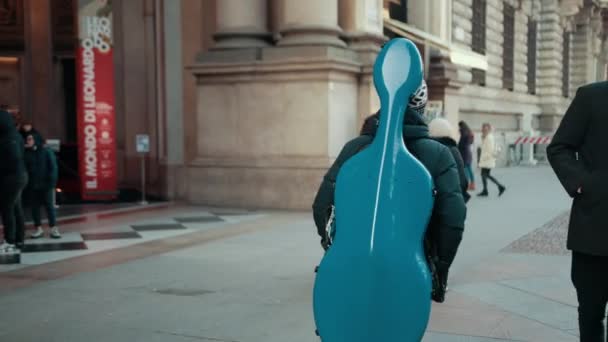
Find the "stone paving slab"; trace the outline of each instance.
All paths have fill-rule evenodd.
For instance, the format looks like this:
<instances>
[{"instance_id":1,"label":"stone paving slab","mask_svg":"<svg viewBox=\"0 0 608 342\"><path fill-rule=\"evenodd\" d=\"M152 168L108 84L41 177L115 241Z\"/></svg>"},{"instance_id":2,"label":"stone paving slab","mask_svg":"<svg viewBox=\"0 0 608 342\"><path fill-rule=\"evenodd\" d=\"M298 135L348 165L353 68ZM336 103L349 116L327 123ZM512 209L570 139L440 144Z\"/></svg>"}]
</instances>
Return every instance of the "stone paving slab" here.
<instances>
[{"instance_id":1,"label":"stone paving slab","mask_svg":"<svg viewBox=\"0 0 608 342\"><path fill-rule=\"evenodd\" d=\"M188 234L82 257L67 259L54 264L34 267L35 271L21 270L10 276L2 276L0 307L12 313L0 321L0 341L81 341L84 335L92 341L140 341L291 342L316 342L312 312L313 269L322 256L310 213L289 213L279 220L273 215L223 229L205 229L196 224L186 225ZM425 342L451 341L496 342L534 341L543 342L577 342L576 317L569 287L569 258L565 255L543 255L530 249L506 253L500 251L567 210L569 200L549 171L537 169L496 170L496 175L510 187L503 198L473 199L469 206L469 218L455 267L451 270L450 289L446 303L434 306ZM143 232L143 240L159 237L158 232ZM146 223L166 223L161 218ZM168 215L171 219L185 215ZM237 215L225 220L229 224ZM94 241L96 245L109 241Z\"/></svg>"},{"instance_id":2,"label":"stone paving slab","mask_svg":"<svg viewBox=\"0 0 608 342\"><path fill-rule=\"evenodd\" d=\"M541 227L524 236L503 249L504 252L552 255L568 255L569 253L566 247L570 211L561 214Z\"/></svg>"},{"instance_id":3,"label":"stone paving slab","mask_svg":"<svg viewBox=\"0 0 608 342\"><path fill-rule=\"evenodd\" d=\"M553 328L561 330L569 330L576 329L578 316L576 308L565 304L541 297L513 288L494 283L478 283L464 285L455 289L456 291L478 298L482 301L496 306L506 311L546 325Z\"/></svg>"},{"instance_id":4,"label":"stone paving slab","mask_svg":"<svg viewBox=\"0 0 608 342\"><path fill-rule=\"evenodd\" d=\"M515 279L498 282L501 284L536 296L541 297L576 308L578 307L578 303L575 289L572 284L569 278L562 276L554 276L552 277L535 277L523 279Z\"/></svg>"},{"instance_id":5,"label":"stone paving slab","mask_svg":"<svg viewBox=\"0 0 608 342\"><path fill-rule=\"evenodd\" d=\"M500 340L504 340L573 342L577 339L567 332L557 329L508 311L498 306L483 302L475 297L462 294L457 291L450 291L444 304L434 304L428 330L432 332L440 332L444 334L460 336L474 336Z\"/></svg>"},{"instance_id":6,"label":"stone paving slab","mask_svg":"<svg viewBox=\"0 0 608 342\"><path fill-rule=\"evenodd\" d=\"M568 256L550 256L534 254L517 254L499 253L489 257L479 260L478 263L459 272L451 273L450 278L450 282L454 284L463 284L479 282L495 282L518 279L545 277L553 277L557 276L563 279L564 283L569 283L570 267L571 258Z\"/></svg>"},{"instance_id":7,"label":"stone paving slab","mask_svg":"<svg viewBox=\"0 0 608 342\"><path fill-rule=\"evenodd\" d=\"M521 340L506 339L502 339L483 337L475 336L457 335L451 334L435 333L431 332L426 334L422 341L425 342L521 342Z\"/></svg>"}]
</instances>

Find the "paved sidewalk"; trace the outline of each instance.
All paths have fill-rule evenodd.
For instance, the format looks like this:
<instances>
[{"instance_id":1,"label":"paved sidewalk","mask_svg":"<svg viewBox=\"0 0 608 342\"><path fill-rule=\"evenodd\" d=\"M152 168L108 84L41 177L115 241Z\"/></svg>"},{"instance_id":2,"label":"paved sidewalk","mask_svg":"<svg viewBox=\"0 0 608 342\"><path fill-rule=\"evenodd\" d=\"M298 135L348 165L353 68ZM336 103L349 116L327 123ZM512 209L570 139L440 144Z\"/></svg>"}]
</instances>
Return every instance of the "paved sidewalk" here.
<instances>
[{"instance_id":1,"label":"paved sidewalk","mask_svg":"<svg viewBox=\"0 0 608 342\"><path fill-rule=\"evenodd\" d=\"M0 319L0 341L176 341L285 342L315 341L311 299L314 276L313 269L322 257L310 213L264 212L245 221L233 220L182 234L39 265L12 272L0 273L0 307L11 314ZM569 257L563 246L568 200L547 168L498 170L495 174L510 187L503 198L473 199L464 240L452 272L447 303L434 306L425 342L446 341L577 341L576 300L569 279Z\"/></svg>"}]
</instances>

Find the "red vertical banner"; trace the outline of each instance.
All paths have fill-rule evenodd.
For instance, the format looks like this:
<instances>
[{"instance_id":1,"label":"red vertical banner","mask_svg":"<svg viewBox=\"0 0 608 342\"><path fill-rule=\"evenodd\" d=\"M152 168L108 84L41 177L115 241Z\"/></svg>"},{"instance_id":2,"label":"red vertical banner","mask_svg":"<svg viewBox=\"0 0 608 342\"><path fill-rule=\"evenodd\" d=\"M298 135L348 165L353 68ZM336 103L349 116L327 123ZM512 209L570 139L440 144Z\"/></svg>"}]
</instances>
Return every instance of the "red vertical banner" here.
<instances>
[{"instance_id":1,"label":"red vertical banner","mask_svg":"<svg viewBox=\"0 0 608 342\"><path fill-rule=\"evenodd\" d=\"M78 0L78 20L77 79L78 144L79 148L79 168L82 198L86 200L104 200L116 198L117 193L117 175L115 129L113 41L112 15L111 0Z\"/></svg>"}]
</instances>

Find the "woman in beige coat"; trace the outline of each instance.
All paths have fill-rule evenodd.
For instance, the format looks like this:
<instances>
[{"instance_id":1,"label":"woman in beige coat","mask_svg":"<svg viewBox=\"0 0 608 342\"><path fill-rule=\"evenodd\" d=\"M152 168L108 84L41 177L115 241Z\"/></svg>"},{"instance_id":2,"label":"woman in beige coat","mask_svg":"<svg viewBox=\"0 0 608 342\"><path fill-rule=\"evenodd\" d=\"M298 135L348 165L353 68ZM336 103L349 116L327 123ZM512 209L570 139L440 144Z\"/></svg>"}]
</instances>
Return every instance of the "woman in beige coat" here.
<instances>
[{"instance_id":1,"label":"woman in beige coat","mask_svg":"<svg viewBox=\"0 0 608 342\"><path fill-rule=\"evenodd\" d=\"M483 197L488 197L487 180L490 179L493 183L497 185L499 192L499 197L505 192L506 188L491 175L491 170L496 167L496 149L494 136L492 132L492 128L490 124L486 123L482 125L482 139L481 152L478 164L481 169L481 173L483 186L483 191L477 195Z\"/></svg>"}]
</instances>

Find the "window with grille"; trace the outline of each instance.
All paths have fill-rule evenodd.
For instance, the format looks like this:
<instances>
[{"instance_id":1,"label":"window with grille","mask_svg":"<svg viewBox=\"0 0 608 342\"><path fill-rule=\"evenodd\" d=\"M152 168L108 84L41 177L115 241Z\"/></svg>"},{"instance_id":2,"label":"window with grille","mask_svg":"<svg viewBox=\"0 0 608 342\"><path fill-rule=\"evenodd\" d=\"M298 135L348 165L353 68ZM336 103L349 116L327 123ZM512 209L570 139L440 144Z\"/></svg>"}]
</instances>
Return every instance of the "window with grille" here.
<instances>
[{"instance_id":1,"label":"window with grille","mask_svg":"<svg viewBox=\"0 0 608 342\"><path fill-rule=\"evenodd\" d=\"M471 47L473 51L485 55L486 51L486 9L487 7L486 0L473 0L473 4L472 9L473 9L472 28L472 45ZM484 70L476 69L472 69L472 83L480 85L485 85L486 81L486 75Z\"/></svg>"},{"instance_id":2,"label":"window with grille","mask_svg":"<svg viewBox=\"0 0 608 342\"><path fill-rule=\"evenodd\" d=\"M504 4L503 11L503 79L503 88L513 91L514 87L514 46L515 38L514 40L515 22L515 8L507 4Z\"/></svg>"},{"instance_id":3,"label":"window with grille","mask_svg":"<svg viewBox=\"0 0 608 342\"><path fill-rule=\"evenodd\" d=\"M562 95L565 97L569 97L570 93L569 89L570 79L570 61L571 39L571 33L564 31L563 36L563 55L562 78Z\"/></svg>"},{"instance_id":4,"label":"window with grille","mask_svg":"<svg viewBox=\"0 0 608 342\"><path fill-rule=\"evenodd\" d=\"M536 84L537 62L537 37L538 23L530 17L528 22L527 45L527 63L528 67L527 74L527 85L529 94L536 94Z\"/></svg>"}]
</instances>

